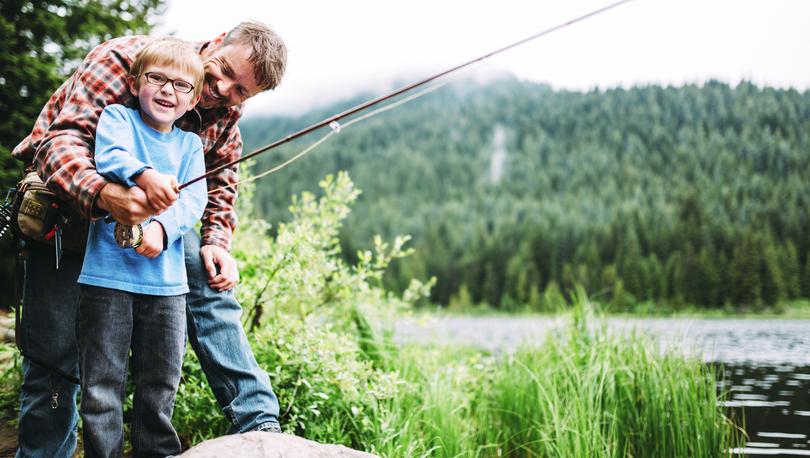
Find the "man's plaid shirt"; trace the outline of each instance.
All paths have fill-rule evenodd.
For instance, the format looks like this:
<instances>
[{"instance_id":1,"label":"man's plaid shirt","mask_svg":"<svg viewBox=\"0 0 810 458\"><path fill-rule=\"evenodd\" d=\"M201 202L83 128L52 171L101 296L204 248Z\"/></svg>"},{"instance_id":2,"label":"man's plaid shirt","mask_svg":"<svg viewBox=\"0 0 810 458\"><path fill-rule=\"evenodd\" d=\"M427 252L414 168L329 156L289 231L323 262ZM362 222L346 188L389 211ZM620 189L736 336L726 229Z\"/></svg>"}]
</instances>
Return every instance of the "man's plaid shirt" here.
<instances>
[{"instance_id":1,"label":"man's plaid shirt","mask_svg":"<svg viewBox=\"0 0 810 458\"><path fill-rule=\"evenodd\" d=\"M117 103L136 108L137 100L128 89L127 79L132 61L139 50L153 38L145 36L132 36L113 39L98 46L89 53L79 68L52 96L41 112L31 132L11 153L14 157L28 164L33 163L48 187L64 201L73 205L86 217L100 216L94 204L100 190L108 182L96 171L93 159L95 132L99 116L106 105ZM233 107L208 110L198 108L189 112L175 124L182 129L198 134L202 141L207 171L241 156L242 142L237 122L241 115L242 105ZM202 245L213 244L229 250L236 219L234 207L236 197L237 167L232 166L207 179L208 191L230 185L234 186L209 195L202 221ZM195 49L200 50L208 43L195 43Z\"/></svg>"}]
</instances>

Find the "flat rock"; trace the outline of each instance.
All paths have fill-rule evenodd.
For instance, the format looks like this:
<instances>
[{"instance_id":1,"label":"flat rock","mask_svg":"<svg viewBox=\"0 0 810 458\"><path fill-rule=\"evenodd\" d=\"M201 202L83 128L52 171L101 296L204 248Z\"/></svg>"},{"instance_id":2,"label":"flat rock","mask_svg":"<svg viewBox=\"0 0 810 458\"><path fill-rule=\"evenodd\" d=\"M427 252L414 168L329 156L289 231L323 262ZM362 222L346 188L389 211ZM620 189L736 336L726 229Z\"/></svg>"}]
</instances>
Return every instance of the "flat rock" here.
<instances>
[{"instance_id":1,"label":"flat rock","mask_svg":"<svg viewBox=\"0 0 810 458\"><path fill-rule=\"evenodd\" d=\"M263 432L252 432L248 433L225 436L205 441L193 447L178 457L185 458L225 458L229 457L250 458L330 458L334 457L357 458L380 458L375 455L351 449L341 445L321 444L295 436L286 434Z\"/></svg>"}]
</instances>

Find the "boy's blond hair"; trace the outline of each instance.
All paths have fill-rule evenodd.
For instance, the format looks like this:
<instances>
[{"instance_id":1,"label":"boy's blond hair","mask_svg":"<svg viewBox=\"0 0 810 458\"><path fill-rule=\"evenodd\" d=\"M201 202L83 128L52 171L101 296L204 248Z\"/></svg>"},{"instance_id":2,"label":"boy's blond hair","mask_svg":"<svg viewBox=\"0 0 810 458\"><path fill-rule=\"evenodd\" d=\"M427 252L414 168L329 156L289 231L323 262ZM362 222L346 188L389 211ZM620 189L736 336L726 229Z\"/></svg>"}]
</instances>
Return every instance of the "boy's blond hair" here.
<instances>
[{"instance_id":1,"label":"boy's blond hair","mask_svg":"<svg viewBox=\"0 0 810 458\"><path fill-rule=\"evenodd\" d=\"M188 44L176 38L170 37L163 37L150 42L139 51L134 60L130 69L130 75L136 79L136 89L140 87L140 77L145 69L152 65L159 65L173 68L188 74L191 78L190 82L194 87L193 96L198 97L201 93L204 82L204 66L198 53Z\"/></svg>"}]
</instances>

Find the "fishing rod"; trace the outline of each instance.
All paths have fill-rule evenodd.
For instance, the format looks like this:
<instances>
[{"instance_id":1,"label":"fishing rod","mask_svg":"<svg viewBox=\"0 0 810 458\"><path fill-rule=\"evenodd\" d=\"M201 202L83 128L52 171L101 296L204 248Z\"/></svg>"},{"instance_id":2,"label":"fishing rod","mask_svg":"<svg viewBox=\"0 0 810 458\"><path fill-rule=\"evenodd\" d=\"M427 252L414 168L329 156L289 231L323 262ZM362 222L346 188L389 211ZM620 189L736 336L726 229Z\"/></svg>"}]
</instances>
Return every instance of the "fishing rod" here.
<instances>
[{"instance_id":1,"label":"fishing rod","mask_svg":"<svg viewBox=\"0 0 810 458\"><path fill-rule=\"evenodd\" d=\"M333 134L340 131L341 126L338 121L349 116L457 71L482 61L486 59L584 20L598 15L629 2L633 0L620 0L524 38L465 62L449 68L418 81L406 85L389 93L370 100L318 122L269 144L226 164L221 165L177 187L178 191L234 165L238 164L328 125L334 129L331 133L280 166L271 170L277 170L307 153L323 142ZM144 231L143 224L127 225L116 222L114 230L114 237L118 245L123 248L137 248L143 240ZM395 102L377 111L396 107L400 102ZM208 192L215 192L235 185L231 184ZM348 122L347 126L366 117L364 116ZM110 215L106 221L113 221ZM430 92L432 88L422 92Z\"/></svg>"},{"instance_id":2,"label":"fishing rod","mask_svg":"<svg viewBox=\"0 0 810 458\"><path fill-rule=\"evenodd\" d=\"M252 158L328 125L339 126L338 121L353 114L409 91L418 87L496 55L544 36L581 21L598 15L622 5L633 0L620 0L567 21L502 47L413 83L408 84L387 94L375 98L318 122L269 144L259 148L248 154L230 162L219 166L179 186L178 190L185 188L222 170Z\"/></svg>"}]
</instances>

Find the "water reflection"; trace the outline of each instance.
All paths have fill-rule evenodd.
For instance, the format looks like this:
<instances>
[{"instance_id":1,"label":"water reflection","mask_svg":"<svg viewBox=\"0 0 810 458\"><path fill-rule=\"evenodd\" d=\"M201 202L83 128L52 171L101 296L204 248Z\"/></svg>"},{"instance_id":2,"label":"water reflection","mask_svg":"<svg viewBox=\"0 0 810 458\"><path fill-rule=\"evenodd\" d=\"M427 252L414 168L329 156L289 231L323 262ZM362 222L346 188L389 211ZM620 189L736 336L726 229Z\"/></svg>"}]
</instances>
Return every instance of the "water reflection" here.
<instances>
[{"instance_id":1,"label":"water reflection","mask_svg":"<svg viewBox=\"0 0 810 458\"><path fill-rule=\"evenodd\" d=\"M799 456L810 456L810 442L807 437L810 432L810 416L804 415L810 408L810 366L800 366L784 365L773 366L737 363L722 365L722 378L718 383L718 390L726 393L726 400L722 405L728 408L728 414L738 420L744 418L744 424L749 437L744 449L739 451L749 456L768 455Z\"/></svg>"}]
</instances>

